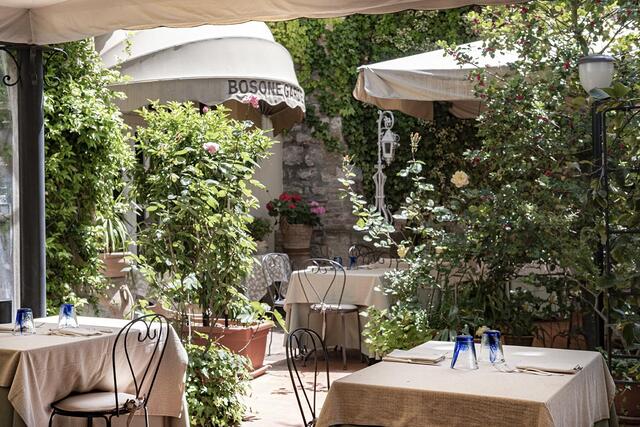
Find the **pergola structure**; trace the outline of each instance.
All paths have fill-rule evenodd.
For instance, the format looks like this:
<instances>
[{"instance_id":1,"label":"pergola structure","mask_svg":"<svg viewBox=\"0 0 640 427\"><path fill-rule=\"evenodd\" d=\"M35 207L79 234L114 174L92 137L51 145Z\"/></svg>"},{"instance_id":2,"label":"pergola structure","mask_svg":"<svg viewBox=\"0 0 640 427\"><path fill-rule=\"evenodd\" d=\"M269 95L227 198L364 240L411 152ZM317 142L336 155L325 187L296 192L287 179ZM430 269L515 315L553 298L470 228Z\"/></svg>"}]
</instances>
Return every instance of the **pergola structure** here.
<instances>
[{"instance_id":1,"label":"pergola structure","mask_svg":"<svg viewBox=\"0 0 640 427\"><path fill-rule=\"evenodd\" d=\"M370 14L390 13L409 9L428 10L452 8L475 4L484 5L520 2L515 0L274 0L267 2L257 2L253 0L167 0L160 2L156 0L0 0L0 40L4 48L16 62L17 75L3 80L18 85L18 138L19 174L18 183L20 236L19 240L20 304L32 308L35 317L40 317L46 313L45 252L44 132L43 95L44 84L43 52L52 50L49 44L66 42L104 34L120 29L137 30L164 26L171 27L189 27L207 24L234 24L253 20L264 21L279 21L304 17L323 18L344 16L357 13Z\"/></svg>"}]
</instances>

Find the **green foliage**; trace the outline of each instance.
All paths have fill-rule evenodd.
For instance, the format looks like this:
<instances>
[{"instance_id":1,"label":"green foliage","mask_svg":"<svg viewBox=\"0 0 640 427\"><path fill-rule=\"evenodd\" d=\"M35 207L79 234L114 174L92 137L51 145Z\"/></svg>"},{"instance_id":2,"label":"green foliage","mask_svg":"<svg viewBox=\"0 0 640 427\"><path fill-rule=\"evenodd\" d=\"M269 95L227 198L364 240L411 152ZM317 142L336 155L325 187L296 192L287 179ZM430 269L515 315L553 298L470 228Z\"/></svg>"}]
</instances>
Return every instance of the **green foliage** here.
<instances>
[{"instance_id":1,"label":"green foliage","mask_svg":"<svg viewBox=\"0 0 640 427\"><path fill-rule=\"evenodd\" d=\"M191 425L203 427L212 427L235 426L240 424L246 408L240 399L248 393L250 376L247 366L249 361L242 356L233 353L221 346L215 344L205 347L187 343L186 348L189 359L186 383L186 397L188 405Z\"/></svg>"},{"instance_id":2,"label":"green foliage","mask_svg":"<svg viewBox=\"0 0 640 427\"><path fill-rule=\"evenodd\" d=\"M135 174L137 189L137 201L150 216L138 234L138 243L143 255L139 260L146 268L150 281L166 302L174 304L179 312L186 313L186 303L199 304L206 316L220 317L226 315L230 302L238 300L241 281L251 269L255 244L249 234L248 225L254 220L249 211L257 206L257 199L251 194L250 184L261 185L252 179L258 161L266 156L272 143L260 130L250 130L252 123L229 119L224 107L201 115L191 103L164 105L153 104L151 108L139 111L147 126L139 129L136 137L137 147L149 162L147 167L140 166Z\"/></svg>"},{"instance_id":3,"label":"green foliage","mask_svg":"<svg viewBox=\"0 0 640 427\"><path fill-rule=\"evenodd\" d=\"M367 325L363 332L363 336L372 356L380 358L395 349L409 349L434 338L435 332L430 326L427 312L421 308L411 309L404 305L396 305L391 308L380 310L372 306L361 315L369 319Z\"/></svg>"},{"instance_id":4,"label":"green foliage","mask_svg":"<svg viewBox=\"0 0 640 427\"><path fill-rule=\"evenodd\" d=\"M272 230L272 225L267 219L263 218L254 218L252 222L249 224L248 229L252 239L255 241L262 241Z\"/></svg>"},{"instance_id":5,"label":"green foliage","mask_svg":"<svg viewBox=\"0 0 640 427\"><path fill-rule=\"evenodd\" d=\"M484 39L487 54L503 48L517 52L520 58L502 76L480 68L471 72L478 96L485 100L486 110L478 119L478 135L483 139L480 148L467 150L459 174L467 177L443 182L448 188L445 196L425 170L430 166L415 155L400 173L412 185L401 209L408 222L408 233L396 242L377 214L369 209L363 198L353 192L353 173L345 178L360 226L382 244L396 244L411 264L410 271L392 280L385 291L397 296L397 305L427 310L428 326L448 335L485 324L519 335L531 330L534 317L563 318L574 308L588 309L578 298L606 287L625 290L637 284L638 241L630 236L615 238L612 249L614 275L601 277L592 257L603 234L602 210L605 205L602 176L592 160L590 108L577 76L577 61L595 41L610 46L617 55L617 80L627 83L605 90L615 105L639 97L638 76L632 70L638 66L638 10L628 1L583 2L569 0L550 3L538 1L516 6L489 7L467 14L478 35ZM610 184L613 190L609 203L611 224L619 230L636 226L638 175L629 170L640 153L639 122L631 119L624 134L621 130L624 119L616 115L607 124L614 169ZM638 300L617 297L613 300L623 341L632 349L637 341ZM517 287L525 274L527 282L549 290L548 301L541 301ZM470 60L462 49L450 49L463 63ZM619 29L633 30L623 36Z\"/></svg>"},{"instance_id":6,"label":"green foliage","mask_svg":"<svg viewBox=\"0 0 640 427\"><path fill-rule=\"evenodd\" d=\"M86 297L91 301L102 292L107 284L100 272L101 266L98 256L105 244L103 240L104 228L100 218L112 218L121 212L122 205L117 205L113 196L121 192L125 185L121 172L131 167L133 156L126 137L126 127L114 102L117 95L107 87L118 79L117 73L102 68L100 59L90 39L61 45L69 57L54 55L47 62L44 112L45 116L45 150L47 290L48 307L55 312L62 302L82 303Z\"/></svg>"},{"instance_id":7,"label":"green foliage","mask_svg":"<svg viewBox=\"0 0 640 427\"><path fill-rule=\"evenodd\" d=\"M296 65L298 78L309 99L318 99L321 110L308 109L305 121L313 129L314 137L324 142L327 149L349 154L364 176L363 185L366 196L372 198L374 191L372 176L377 158L377 108L356 100L351 96L357 77L357 66L437 49L436 41L443 40L453 43L470 42L471 33L464 18L470 9L459 8L446 11L410 11L377 16L358 15L326 20L304 19L270 24L275 39L289 50ZM477 144L473 121L460 121L439 110L436 123L427 123L400 113L395 113L397 118L394 131L400 135L401 145L396 154L396 159L387 170L387 201L394 211L410 188L410 182L396 176L402 166L411 156L408 142L411 132L419 131L425 135L425 146L417 155L428 164L435 182L442 181L462 160L462 151ZM347 146L343 146L330 132L324 116L341 118L343 138Z\"/></svg>"}]
</instances>

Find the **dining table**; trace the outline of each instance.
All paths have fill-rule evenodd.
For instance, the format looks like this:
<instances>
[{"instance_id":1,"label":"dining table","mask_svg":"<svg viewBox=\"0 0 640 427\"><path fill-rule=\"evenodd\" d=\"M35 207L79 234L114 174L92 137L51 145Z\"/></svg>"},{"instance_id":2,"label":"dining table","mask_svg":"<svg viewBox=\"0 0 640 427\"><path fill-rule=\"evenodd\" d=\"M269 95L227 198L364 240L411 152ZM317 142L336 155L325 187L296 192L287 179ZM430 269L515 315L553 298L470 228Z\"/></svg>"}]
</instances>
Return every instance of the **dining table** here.
<instances>
[{"instance_id":1,"label":"dining table","mask_svg":"<svg viewBox=\"0 0 640 427\"><path fill-rule=\"evenodd\" d=\"M128 320L79 316L78 322L84 334L75 335L57 335L58 317L36 318L36 334L15 335L5 328L0 328L0 427L47 427L52 410L50 404L71 394L95 391L114 391L112 351L118 332L127 324ZM184 427L190 425L185 396L185 376L188 359L186 352L173 328L169 325L166 334L166 349L148 403L150 425L156 427ZM133 333L128 338L128 350L132 366L137 370L146 365L153 350L153 344L137 342L137 334ZM135 393L132 378L128 370L126 357L116 352L116 368L119 392ZM87 426L87 419L55 416L53 426ZM132 418L131 426L144 426L144 417L141 411ZM127 426L127 416L113 417L113 426ZM134 325L132 332L140 325ZM97 334L89 336L87 332Z\"/></svg>"},{"instance_id":2,"label":"dining table","mask_svg":"<svg viewBox=\"0 0 640 427\"><path fill-rule=\"evenodd\" d=\"M420 364L403 361L383 361L334 381L331 385L317 422L316 427L352 425L394 427L423 426L460 426L559 427L617 425L612 406L615 393L615 385L602 355L598 352L513 346L504 346L505 363L501 370L488 362L480 362L477 370L459 370L450 368L454 344L450 342L430 341L410 350L414 353L434 354L440 352L445 355L445 359L437 364ZM537 366L547 370L572 367L570 374L517 370L517 366ZM477 355L481 349L476 345Z\"/></svg>"},{"instance_id":3,"label":"dining table","mask_svg":"<svg viewBox=\"0 0 640 427\"><path fill-rule=\"evenodd\" d=\"M341 284L338 279L331 286L332 274L316 274L307 272L306 279L303 279L304 271L293 271L287 291L284 306L286 317L287 330L292 331L300 327L307 327L320 333L322 329L322 315L309 315L311 304L321 302L317 295L323 295L329 289L325 302L332 303L337 303L340 295ZM346 281L342 298L342 303L356 305L362 310L372 306L381 309L387 309L391 303L389 295L384 292L385 275L394 269L377 265L351 269L345 270ZM324 341L327 347L342 345L342 327L339 316L328 316ZM362 339L356 318L346 320L346 348L359 348L358 342ZM362 342L361 349L363 354L370 355L366 343ZM309 286L307 281L311 282L315 290L305 289ZM366 323L366 318L361 318L362 328ZM354 312L353 316L359 315Z\"/></svg>"}]
</instances>

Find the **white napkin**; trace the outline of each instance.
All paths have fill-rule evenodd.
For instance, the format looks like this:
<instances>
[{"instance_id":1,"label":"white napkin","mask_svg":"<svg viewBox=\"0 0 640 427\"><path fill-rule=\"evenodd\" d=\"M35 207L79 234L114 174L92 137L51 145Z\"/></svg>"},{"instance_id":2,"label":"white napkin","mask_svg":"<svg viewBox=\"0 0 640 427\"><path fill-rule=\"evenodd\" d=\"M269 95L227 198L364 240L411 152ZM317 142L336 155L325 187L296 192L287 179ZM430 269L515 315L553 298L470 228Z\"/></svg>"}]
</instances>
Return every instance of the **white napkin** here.
<instances>
[{"instance_id":1,"label":"white napkin","mask_svg":"<svg viewBox=\"0 0 640 427\"><path fill-rule=\"evenodd\" d=\"M401 350L395 349L381 360L386 361L419 364L435 365L445 359L446 353L421 349L422 350Z\"/></svg>"},{"instance_id":2,"label":"white napkin","mask_svg":"<svg viewBox=\"0 0 640 427\"><path fill-rule=\"evenodd\" d=\"M105 332L98 330L94 329L80 328L65 328L63 329L50 329L49 332L50 335L66 336L70 336L87 337L92 336L103 335Z\"/></svg>"},{"instance_id":3,"label":"white napkin","mask_svg":"<svg viewBox=\"0 0 640 427\"><path fill-rule=\"evenodd\" d=\"M516 364L516 369L524 371L533 371L566 374L575 374L584 368L578 364L568 362L550 361L547 362L543 361L537 361L535 362L523 362Z\"/></svg>"},{"instance_id":4,"label":"white napkin","mask_svg":"<svg viewBox=\"0 0 640 427\"><path fill-rule=\"evenodd\" d=\"M6 323L4 324L0 324L0 332L13 332L14 326L16 326L12 323Z\"/></svg>"}]
</instances>

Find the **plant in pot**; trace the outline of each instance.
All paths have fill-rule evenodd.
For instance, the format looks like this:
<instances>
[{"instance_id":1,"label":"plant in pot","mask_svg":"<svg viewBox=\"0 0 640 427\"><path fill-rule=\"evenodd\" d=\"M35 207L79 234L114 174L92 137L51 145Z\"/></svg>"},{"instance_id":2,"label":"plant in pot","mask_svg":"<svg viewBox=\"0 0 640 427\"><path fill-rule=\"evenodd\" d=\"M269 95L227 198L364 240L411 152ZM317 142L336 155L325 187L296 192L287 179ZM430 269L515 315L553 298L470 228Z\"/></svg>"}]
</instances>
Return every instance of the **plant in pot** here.
<instances>
[{"instance_id":1,"label":"plant in pot","mask_svg":"<svg viewBox=\"0 0 640 427\"><path fill-rule=\"evenodd\" d=\"M110 211L110 215L102 215L98 217L97 222L102 229L101 240L103 248L103 253L98 256L104 264L103 273L105 277L113 279L122 278L126 277L129 270L129 265L127 259L131 254L128 249L131 240L128 228L128 224L125 215L130 205L126 201L122 192L114 201L114 208Z\"/></svg>"},{"instance_id":2,"label":"plant in pot","mask_svg":"<svg viewBox=\"0 0 640 427\"><path fill-rule=\"evenodd\" d=\"M258 254L265 254L269 251L268 242L264 239L271 233L272 229L272 225L268 220L264 218L257 217L248 225L250 235L255 242L257 247L256 252Z\"/></svg>"},{"instance_id":3,"label":"plant in pot","mask_svg":"<svg viewBox=\"0 0 640 427\"><path fill-rule=\"evenodd\" d=\"M253 267L255 246L248 228L253 219L249 212L257 207L257 200L251 192L250 185L260 185L252 177L258 162L267 156L272 141L249 123L228 119L226 108L220 108L201 114L189 103L156 104L139 112L147 127L139 128L136 138L137 147L147 160L146 166L140 165L135 174L137 194L136 199L149 215L138 233L139 263L146 273L155 297L170 309L173 318L181 324L177 329L185 341L190 340L192 329L197 329L215 340L214 329L230 335L247 327L234 320L238 305L245 303L241 283Z\"/></svg>"},{"instance_id":4,"label":"plant in pot","mask_svg":"<svg viewBox=\"0 0 640 427\"><path fill-rule=\"evenodd\" d=\"M288 254L294 264L302 263L310 257L310 250L313 227L321 225L321 216L326 213L326 208L322 206L316 201L306 201L300 194L294 193L283 192L279 197L268 202L266 206L270 216L276 217L276 224L279 224L284 251Z\"/></svg>"},{"instance_id":5,"label":"plant in pot","mask_svg":"<svg viewBox=\"0 0 640 427\"><path fill-rule=\"evenodd\" d=\"M531 346L533 342L536 328L534 324L534 315L537 299L530 291L522 288L510 289L508 297L504 299L500 305L500 309L501 315L497 318L495 323L501 331L504 338L504 342L508 345Z\"/></svg>"}]
</instances>

